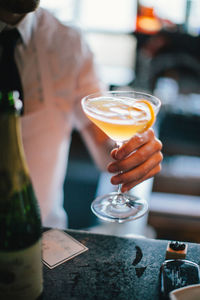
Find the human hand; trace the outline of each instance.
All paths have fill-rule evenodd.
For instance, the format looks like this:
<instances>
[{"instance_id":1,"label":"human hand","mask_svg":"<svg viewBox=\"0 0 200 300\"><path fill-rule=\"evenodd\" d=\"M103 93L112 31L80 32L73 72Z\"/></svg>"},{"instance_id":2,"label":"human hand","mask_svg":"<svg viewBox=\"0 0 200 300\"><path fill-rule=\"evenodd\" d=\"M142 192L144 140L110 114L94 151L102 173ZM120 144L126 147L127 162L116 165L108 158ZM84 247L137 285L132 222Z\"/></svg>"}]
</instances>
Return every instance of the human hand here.
<instances>
[{"instance_id":1,"label":"human hand","mask_svg":"<svg viewBox=\"0 0 200 300\"><path fill-rule=\"evenodd\" d=\"M161 169L161 163L163 156L161 152L162 146L161 141L156 138L153 129L149 129L143 133L136 135L118 149L116 148L111 151L111 156L115 161L109 164L107 168L110 173L116 173L118 174L111 177L111 183L115 185L122 184L121 191L125 192L129 190L135 186L143 181L156 175Z\"/></svg>"}]
</instances>

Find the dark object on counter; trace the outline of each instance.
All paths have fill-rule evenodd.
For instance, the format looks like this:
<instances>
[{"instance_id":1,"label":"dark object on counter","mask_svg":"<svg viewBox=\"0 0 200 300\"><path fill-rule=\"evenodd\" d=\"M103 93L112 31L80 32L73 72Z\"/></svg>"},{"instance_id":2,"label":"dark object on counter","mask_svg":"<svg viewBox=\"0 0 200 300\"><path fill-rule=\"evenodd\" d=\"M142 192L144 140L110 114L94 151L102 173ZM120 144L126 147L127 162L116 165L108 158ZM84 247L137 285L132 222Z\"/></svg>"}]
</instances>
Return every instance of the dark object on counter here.
<instances>
[{"instance_id":1,"label":"dark object on counter","mask_svg":"<svg viewBox=\"0 0 200 300\"><path fill-rule=\"evenodd\" d=\"M199 267L197 264L187 260L183 260L178 259L174 260L167 260L162 264L160 274L160 299L165 300L169 299L169 293L173 290L186 286L194 284L199 284L200 282L200 272Z\"/></svg>"},{"instance_id":2,"label":"dark object on counter","mask_svg":"<svg viewBox=\"0 0 200 300\"><path fill-rule=\"evenodd\" d=\"M186 257L188 245L184 243L176 241L171 241L173 242L168 242L167 248L166 251L166 260L173 259L185 259Z\"/></svg>"},{"instance_id":3,"label":"dark object on counter","mask_svg":"<svg viewBox=\"0 0 200 300\"><path fill-rule=\"evenodd\" d=\"M170 242L170 245L169 246L172 250L177 251L181 250L185 250L186 246L184 243L179 242L175 241L177 242Z\"/></svg>"}]
</instances>

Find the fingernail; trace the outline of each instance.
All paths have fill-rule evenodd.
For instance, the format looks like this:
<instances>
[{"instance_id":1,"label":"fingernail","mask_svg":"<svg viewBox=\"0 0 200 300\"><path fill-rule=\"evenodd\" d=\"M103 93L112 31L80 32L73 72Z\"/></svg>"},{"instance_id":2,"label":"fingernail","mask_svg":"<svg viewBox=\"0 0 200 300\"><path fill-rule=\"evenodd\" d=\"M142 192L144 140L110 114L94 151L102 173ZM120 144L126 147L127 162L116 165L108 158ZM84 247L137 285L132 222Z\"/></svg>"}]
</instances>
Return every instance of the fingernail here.
<instances>
[{"instance_id":1,"label":"fingernail","mask_svg":"<svg viewBox=\"0 0 200 300\"><path fill-rule=\"evenodd\" d=\"M120 151L116 153L115 157L120 160L123 158L123 152Z\"/></svg>"},{"instance_id":2,"label":"fingernail","mask_svg":"<svg viewBox=\"0 0 200 300\"><path fill-rule=\"evenodd\" d=\"M121 189L122 193L124 193L128 191L129 190L125 187L122 187Z\"/></svg>"},{"instance_id":3,"label":"fingernail","mask_svg":"<svg viewBox=\"0 0 200 300\"><path fill-rule=\"evenodd\" d=\"M115 185L122 183L121 182L121 180L120 179L116 177L112 177L111 179L111 183Z\"/></svg>"},{"instance_id":4,"label":"fingernail","mask_svg":"<svg viewBox=\"0 0 200 300\"><path fill-rule=\"evenodd\" d=\"M118 170L117 166L115 165L111 165L108 167L108 171L111 172L117 172Z\"/></svg>"}]
</instances>

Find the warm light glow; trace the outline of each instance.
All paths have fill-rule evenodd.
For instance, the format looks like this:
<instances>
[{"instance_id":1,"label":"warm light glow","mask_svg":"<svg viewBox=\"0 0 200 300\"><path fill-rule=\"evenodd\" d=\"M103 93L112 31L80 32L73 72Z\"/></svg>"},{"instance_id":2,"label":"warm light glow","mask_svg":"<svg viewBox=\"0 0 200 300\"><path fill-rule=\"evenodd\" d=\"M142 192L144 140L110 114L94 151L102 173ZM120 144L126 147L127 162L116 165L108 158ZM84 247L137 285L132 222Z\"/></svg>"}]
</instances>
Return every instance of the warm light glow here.
<instances>
[{"instance_id":1,"label":"warm light glow","mask_svg":"<svg viewBox=\"0 0 200 300\"><path fill-rule=\"evenodd\" d=\"M161 28L162 27L160 21L155 18L149 17L138 17L137 24L137 31L146 33L150 33L150 34L158 32Z\"/></svg>"},{"instance_id":2,"label":"warm light glow","mask_svg":"<svg viewBox=\"0 0 200 300\"><path fill-rule=\"evenodd\" d=\"M161 29L162 25L161 21L159 19L155 14L154 9L153 7L148 7L140 5L139 4L138 11L138 12L136 24L136 29L139 33L140 32L148 34L152 34L156 33Z\"/></svg>"}]
</instances>

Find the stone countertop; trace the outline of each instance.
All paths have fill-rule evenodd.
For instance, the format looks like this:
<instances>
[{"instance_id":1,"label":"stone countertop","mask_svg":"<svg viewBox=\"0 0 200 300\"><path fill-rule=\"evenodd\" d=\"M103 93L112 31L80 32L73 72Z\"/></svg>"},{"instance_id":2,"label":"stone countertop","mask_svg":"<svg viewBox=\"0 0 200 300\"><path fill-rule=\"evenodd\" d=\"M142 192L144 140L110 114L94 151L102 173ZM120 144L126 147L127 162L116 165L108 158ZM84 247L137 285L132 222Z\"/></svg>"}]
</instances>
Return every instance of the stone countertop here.
<instances>
[{"instance_id":1,"label":"stone countertop","mask_svg":"<svg viewBox=\"0 0 200 300\"><path fill-rule=\"evenodd\" d=\"M53 269L49 269L44 265L44 300L53 300L57 299L62 300L88 300L93 299L98 300L102 299L129 300L155 300L159 299L159 277L160 267L165 258L165 254L168 241L142 238L125 238L106 235L94 234L84 231L66 230L67 233L89 248L89 250ZM200 245L196 244L188 243L187 259L200 264Z\"/></svg>"}]
</instances>

